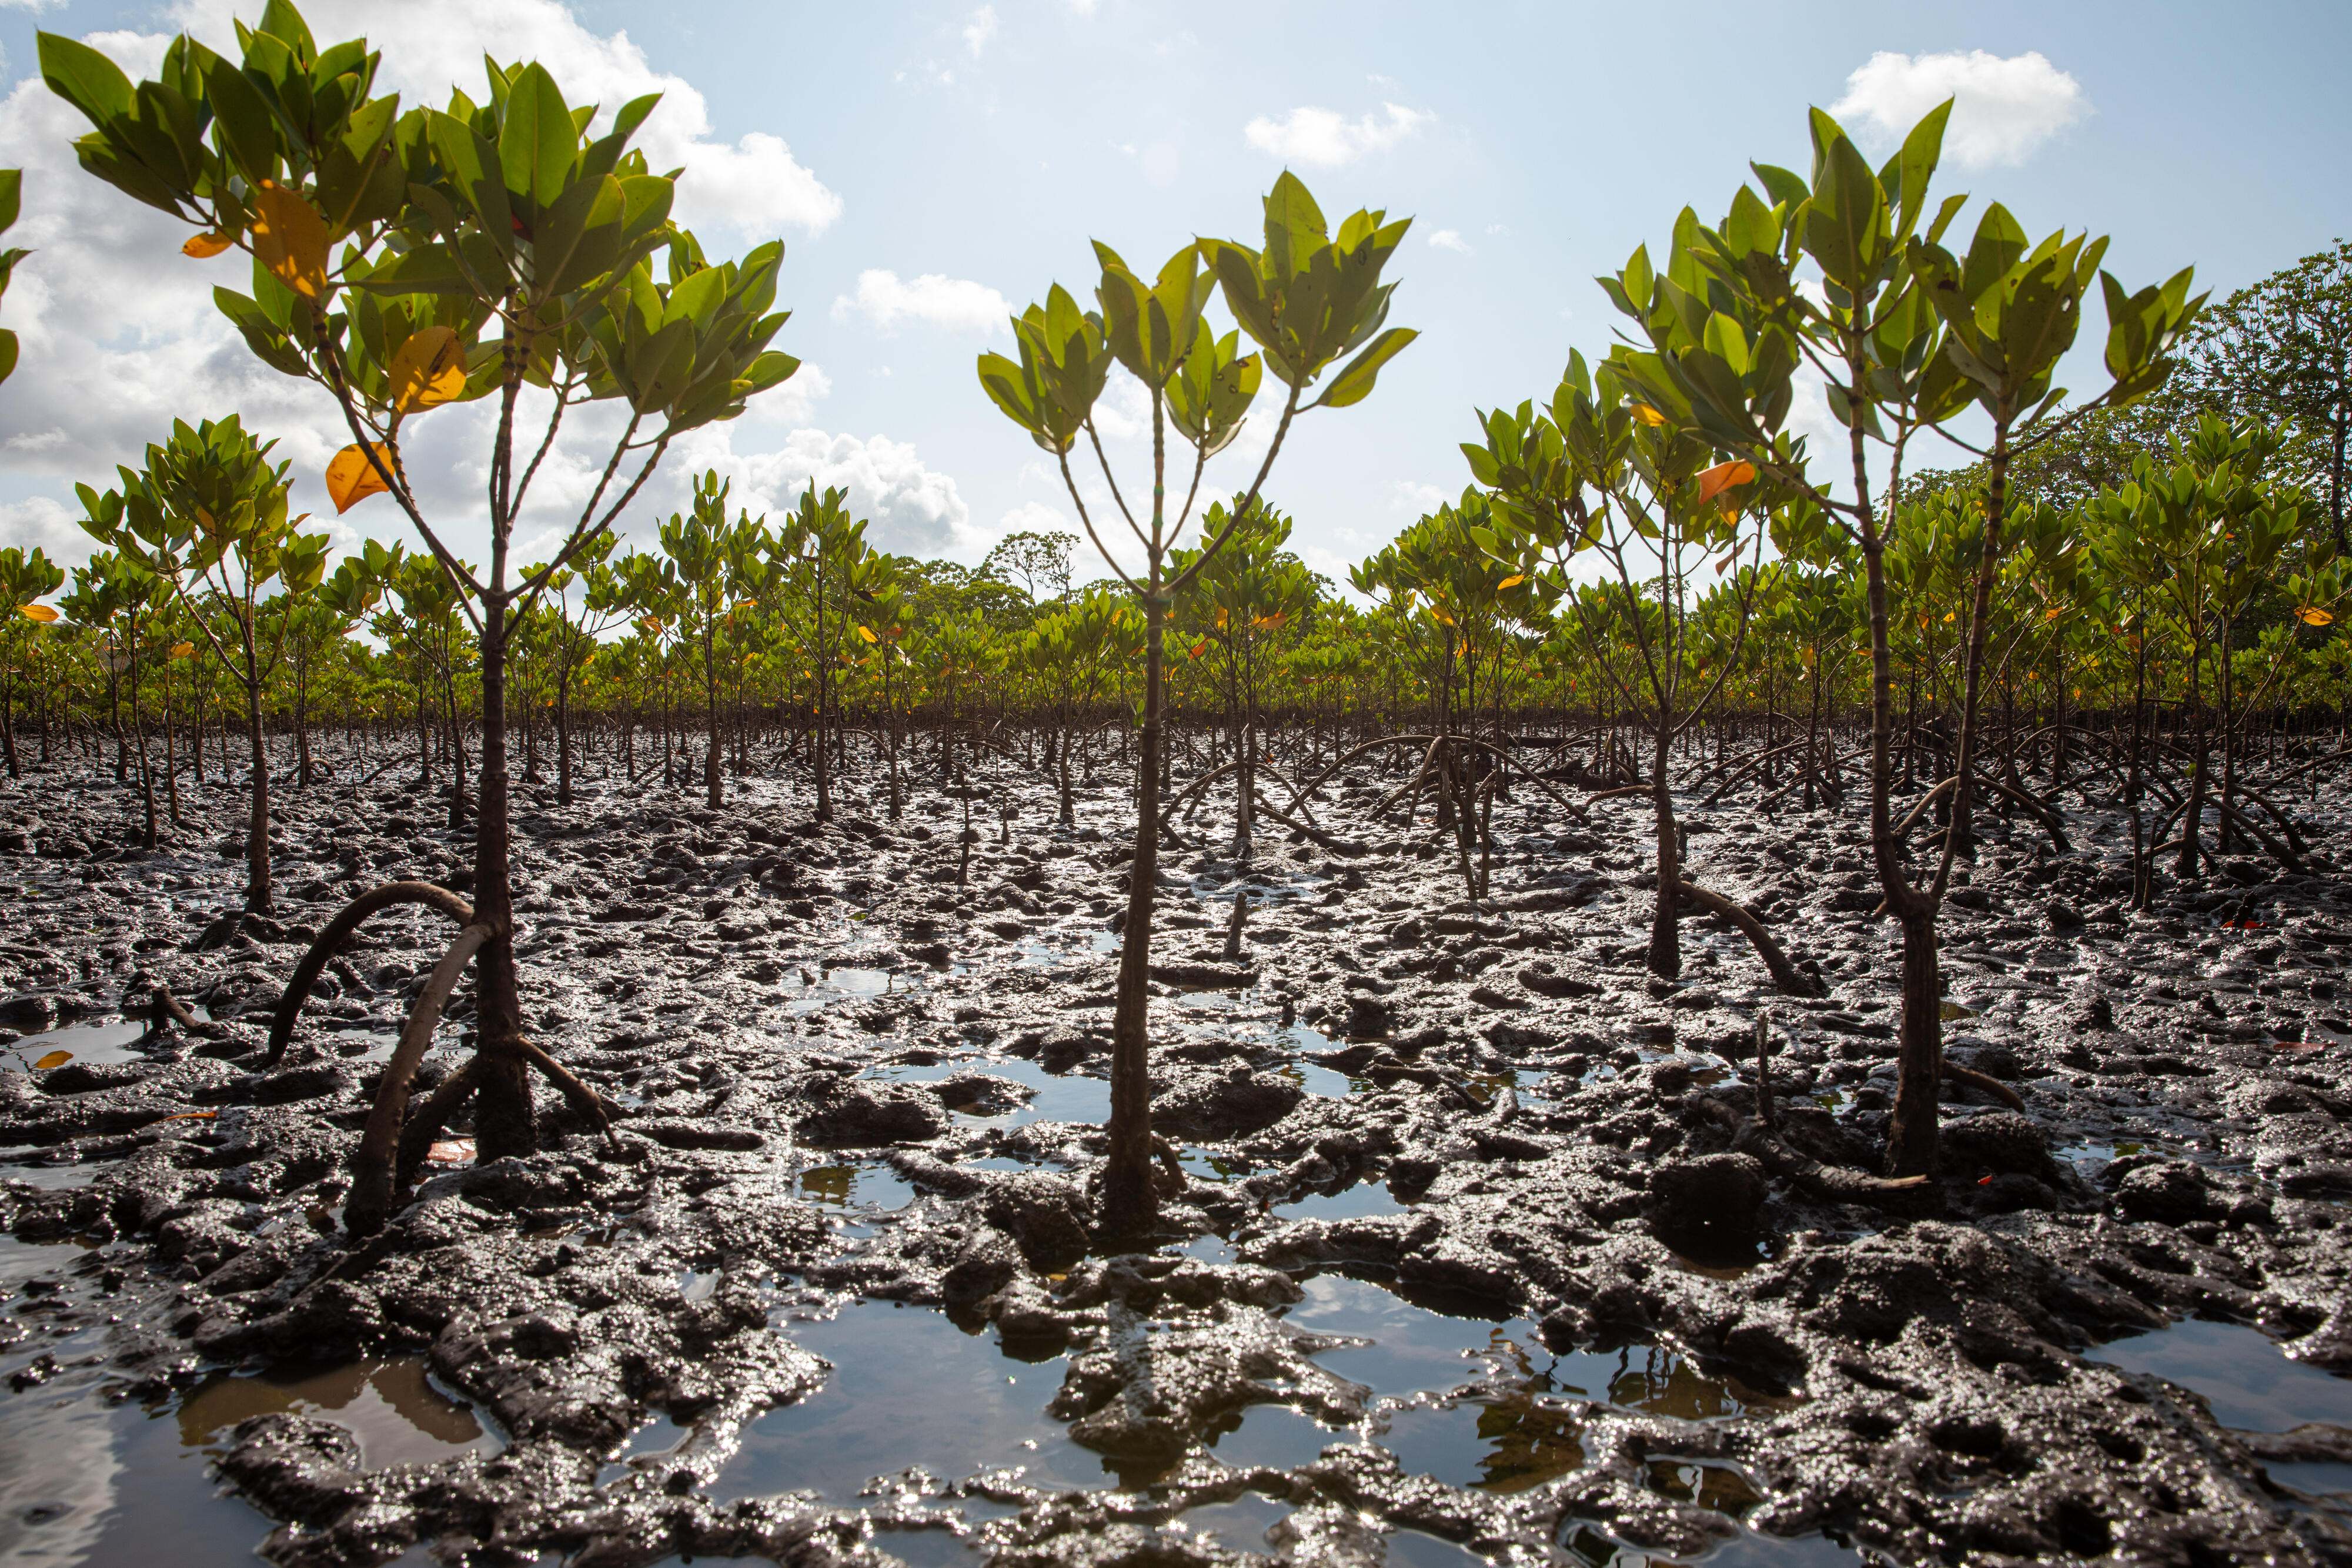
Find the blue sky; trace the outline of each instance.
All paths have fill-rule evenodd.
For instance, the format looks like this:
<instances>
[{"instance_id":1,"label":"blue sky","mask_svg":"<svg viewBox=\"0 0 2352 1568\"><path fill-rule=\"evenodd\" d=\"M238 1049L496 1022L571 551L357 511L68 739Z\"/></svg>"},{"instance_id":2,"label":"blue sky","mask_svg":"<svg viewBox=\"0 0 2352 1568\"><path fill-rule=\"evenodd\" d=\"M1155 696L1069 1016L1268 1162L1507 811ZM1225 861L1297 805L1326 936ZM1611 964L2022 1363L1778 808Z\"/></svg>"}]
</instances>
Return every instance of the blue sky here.
<instances>
[{"instance_id":1,"label":"blue sky","mask_svg":"<svg viewBox=\"0 0 2352 1568\"><path fill-rule=\"evenodd\" d=\"M1251 235L1259 195L1287 161L1335 216L1363 204L1414 216L1391 320L1423 332L1363 405L1304 420L1270 485L1311 565L1335 576L1467 476L1456 450L1476 405L1547 394L1570 348L1604 351L1614 323L1591 277L1666 231L1682 204L1717 214L1753 158L1802 164L1806 106L1839 104L1867 146L1954 85L1963 95L1939 187L2002 200L2036 233L2062 225L2113 235L2107 266L2134 287L2194 263L2201 283L2226 291L2324 246L2345 230L2352 124L2337 78L2352 21L2342 5L1413 5L997 0L987 5L638 5L618 0L419 0L362 6L340 0L306 8L321 37L368 34L393 84L438 102L452 78L475 87L480 51L541 57L581 100L667 89L651 136L688 169L681 204L714 253L785 238L782 300L796 312L778 341L811 366L773 404L686 453L633 521L637 538L684 495L689 465L719 466L778 506L808 476L851 486L885 546L974 559L1007 527L1071 526L1069 503L1028 442L988 405L971 373L975 354L1007 343L996 308L1091 280L1090 236L1150 267L1193 234ZM336 435L320 394L258 369L205 312L211 276L176 254L177 233L73 169L60 144L72 125L30 80L35 27L91 35L128 62L184 24L218 47L229 43L228 0L127 5L83 0L36 11L5 0L0 146L27 167L26 219L10 243L36 246L0 315L26 334L26 363L0 394L0 539L76 555L71 481L102 479L173 417L243 410L295 459L308 506ZM481 444L464 410L436 414L436 503L460 519L472 510ZM341 518L342 536L397 533L387 502ZM2071 385L2094 390L2096 359L2078 354ZM1124 481L1142 450L1113 434Z\"/></svg>"}]
</instances>

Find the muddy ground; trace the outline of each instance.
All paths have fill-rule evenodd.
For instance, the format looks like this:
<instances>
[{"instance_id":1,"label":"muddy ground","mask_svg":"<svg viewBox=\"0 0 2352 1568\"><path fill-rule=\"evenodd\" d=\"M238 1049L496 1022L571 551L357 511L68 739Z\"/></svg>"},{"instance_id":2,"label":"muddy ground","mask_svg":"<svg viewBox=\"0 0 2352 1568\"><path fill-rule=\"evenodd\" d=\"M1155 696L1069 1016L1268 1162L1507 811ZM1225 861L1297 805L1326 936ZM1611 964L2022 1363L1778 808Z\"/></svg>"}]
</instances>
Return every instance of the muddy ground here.
<instances>
[{"instance_id":1,"label":"muddy ground","mask_svg":"<svg viewBox=\"0 0 2352 1568\"><path fill-rule=\"evenodd\" d=\"M1769 1009L1786 1138L1824 1163L1874 1165L1892 1088L1894 928L1876 918L1858 814L1688 805L1697 880L1759 906L1832 992L1818 1003L1776 996L1736 931L1690 921L1680 986L1643 972L1645 812L1607 802L1577 824L1540 794L1498 808L1495 908L1473 911L1427 823L1370 818L1391 777L1358 768L1319 808L1330 844L1266 838L1246 869L1221 857L1228 804L1212 800L1164 856L1154 1010L1157 1118L1184 1175L1157 1252L1103 1255L1086 1228L1101 1140L1125 802L1104 779L1062 831L1041 771L995 765L959 887L961 807L926 773L898 826L853 780L840 822L817 828L798 783L730 780L730 805L593 779L570 809L527 786L516 803L523 983L539 1039L629 1113L608 1145L545 1097L548 1151L479 1167L457 1127L412 1205L357 1252L336 1229L345 1161L394 1030L447 934L414 912L381 917L329 972L284 1066L256 1071L269 1011L307 937L350 895L393 876L446 877L471 858L442 800L396 778L284 792L276 915L235 920L242 793L195 786L166 850L136 849L137 798L100 771L0 785L0 1024L25 1039L1 1078L0 1556L47 1563L226 1562L642 1564L707 1557L933 1564L1352 1563L1941 1562L2352 1563L2352 877L2238 860L2127 915L2118 821L2078 805L2066 855L2025 823L1993 822L1946 923L1952 1054L2021 1093L2028 1114L1950 1089L1944 1179L1902 1211L1814 1202L1752 1155L1753 1020ZM2320 853L2352 864L2351 802L2332 790L2303 808ZM140 1009L158 980L213 1023L147 1034ZM426 1078L462 1060L463 992ZM1234 892L1251 901L1237 966L1224 953Z\"/></svg>"}]
</instances>

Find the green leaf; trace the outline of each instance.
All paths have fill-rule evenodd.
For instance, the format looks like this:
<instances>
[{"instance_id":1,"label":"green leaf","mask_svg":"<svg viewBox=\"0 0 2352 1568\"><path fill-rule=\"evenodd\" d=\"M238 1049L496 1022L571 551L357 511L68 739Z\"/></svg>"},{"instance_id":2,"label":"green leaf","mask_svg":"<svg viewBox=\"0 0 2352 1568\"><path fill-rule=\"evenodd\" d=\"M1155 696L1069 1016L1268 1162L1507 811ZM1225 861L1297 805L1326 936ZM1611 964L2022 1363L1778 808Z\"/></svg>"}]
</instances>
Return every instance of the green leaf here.
<instances>
[{"instance_id":1,"label":"green leaf","mask_svg":"<svg viewBox=\"0 0 2352 1568\"><path fill-rule=\"evenodd\" d=\"M543 67L533 61L516 80L509 95L500 129L498 152L507 191L519 204L541 211L558 200L569 180L577 147L577 137L571 113L555 81Z\"/></svg>"},{"instance_id":2,"label":"green leaf","mask_svg":"<svg viewBox=\"0 0 2352 1568\"><path fill-rule=\"evenodd\" d=\"M1332 381L1312 407L1348 407L1371 393L1381 368L1419 336L1414 329L1389 329L1353 359Z\"/></svg>"},{"instance_id":3,"label":"green leaf","mask_svg":"<svg viewBox=\"0 0 2352 1568\"><path fill-rule=\"evenodd\" d=\"M224 149L236 171L251 184L277 178L279 165L279 137L276 120L267 100L238 65L215 56L205 72L205 92L214 111Z\"/></svg>"},{"instance_id":4,"label":"green leaf","mask_svg":"<svg viewBox=\"0 0 2352 1568\"><path fill-rule=\"evenodd\" d=\"M14 169L0 169L0 231L4 231L14 225L19 215L21 196L21 171Z\"/></svg>"},{"instance_id":5,"label":"green leaf","mask_svg":"<svg viewBox=\"0 0 2352 1568\"><path fill-rule=\"evenodd\" d=\"M101 129L130 111L134 93L129 78L110 58L86 45L63 36L42 32L37 34L37 54L45 82Z\"/></svg>"}]
</instances>

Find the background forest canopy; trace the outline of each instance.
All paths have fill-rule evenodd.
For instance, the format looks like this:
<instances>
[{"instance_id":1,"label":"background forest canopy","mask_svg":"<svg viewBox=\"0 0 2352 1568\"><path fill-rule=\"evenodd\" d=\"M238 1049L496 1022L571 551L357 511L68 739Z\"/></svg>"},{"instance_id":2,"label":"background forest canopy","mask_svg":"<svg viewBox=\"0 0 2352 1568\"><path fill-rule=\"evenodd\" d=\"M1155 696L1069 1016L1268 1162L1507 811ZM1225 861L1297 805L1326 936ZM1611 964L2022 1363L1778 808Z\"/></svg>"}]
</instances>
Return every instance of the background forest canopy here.
<instances>
[{"instance_id":1,"label":"background forest canopy","mask_svg":"<svg viewBox=\"0 0 2352 1568\"><path fill-rule=\"evenodd\" d=\"M2338 244L2208 307L2160 390L2123 406L2043 416L2056 433L2012 459L2011 495L2050 514L2003 568L2000 609L2012 624L1995 678L2004 700L2031 712L2128 705L2136 678L2159 701L2223 674L2275 710L2341 712L2351 674L2328 587L2301 598L2289 585L2345 545L2347 424L2352 424L2352 245ZM655 548L599 554L556 574L518 640L515 678L528 770L571 768L564 730L578 713L650 725L649 756L678 757L683 727L809 711L820 696L835 715L1024 716L1065 708L1100 716L1135 702L1140 614L1109 598L1091 550L1068 533L1008 535L978 568L873 551L841 502L809 492L798 525L726 510L715 475L693 513L664 526ZM1623 702L1571 614L1573 598L1613 614L1608 595L1583 581L1566 604L1524 590L1468 538L1486 504L1476 486L1417 520L1356 570L1350 598L1286 550L1287 518L1265 505L1178 612L1182 648L1171 671L1175 714L1416 712L1439 706L1595 713ZM126 554L106 549L68 575L35 551L0 550L0 575L16 607L0 647L0 712L12 770L27 719L45 750L70 729L154 725L203 762L206 727L238 722L239 675L226 653L235 597L169 595ZM478 707L474 634L430 558L370 543L334 564L270 578L253 597L266 720L307 755L310 727L359 725L437 737L443 754L462 759L461 723ZM1677 583L1702 621L1753 592L1753 623L1722 696L1727 709L1758 713L1811 702L1827 717L1861 701L1866 674L1855 562L1824 539L1811 550L1783 528L1758 560ZM2189 627L2097 517L2142 470L2191 462L2200 421L2253 437L2234 461L2299 522L2256 559L2226 528L2173 550L2213 549L2239 589L2206 608L2229 626ZM1905 609L1894 617L1917 716L1945 701L1986 472L1981 465L1901 475L1891 547ZM199 434L183 426L118 482L135 492ZM2173 581L2200 563L2165 558L2153 570ZM105 498L85 488L102 538Z\"/></svg>"}]
</instances>

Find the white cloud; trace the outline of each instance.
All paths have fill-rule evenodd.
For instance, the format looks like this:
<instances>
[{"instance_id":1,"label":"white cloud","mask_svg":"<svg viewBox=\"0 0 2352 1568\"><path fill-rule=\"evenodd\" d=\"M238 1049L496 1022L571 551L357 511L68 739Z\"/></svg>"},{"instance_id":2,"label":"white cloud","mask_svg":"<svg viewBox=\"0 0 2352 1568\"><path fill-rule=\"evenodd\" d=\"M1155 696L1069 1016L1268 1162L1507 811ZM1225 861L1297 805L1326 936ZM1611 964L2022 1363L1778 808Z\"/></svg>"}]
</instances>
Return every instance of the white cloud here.
<instances>
[{"instance_id":1,"label":"white cloud","mask_svg":"<svg viewBox=\"0 0 2352 1568\"><path fill-rule=\"evenodd\" d=\"M971 57L979 58L988 44L999 31L999 19L992 5L982 5L971 13L962 31L962 37Z\"/></svg>"},{"instance_id":2,"label":"white cloud","mask_svg":"<svg viewBox=\"0 0 2352 1568\"><path fill-rule=\"evenodd\" d=\"M857 514L869 518L868 542L886 551L931 556L969 549L981 538L971 528L969 508L951 476L929 469L910 443L897 442L879 434L866 438L808 428L793 430L778 450L744 455L733 453L722 427L703 448L689 455L682 468L714 467L741 476L750 493L743 501L756 512L762 504L776 512L790 507L806 485L845 487Z\"/></svg>"},{"instance_id":3,"label":"white cloud","mask_svg":"<svg viewBox=\"0 0 2352 1568\"><path fill-rule=\"evenodd\" d=\"M860 273L856 294L837 297L832 308L835 319L846 319L853 312L863 315L876 326L888 331L907 319L954 330L1003 331L1011 313L1008 302L997 290L976 282L930 273L906 281L888 269L867 269Z\"/></svg>"},{"instance_id":4,"label":"white cloud","mask_svg":"<svg viewBox=\"0 0 2352 1568\"><path fill-rule=\"evenodd\" d=\"M82 563L98 546L79 526L79 511L47 496L35 496L15 502L0 503L0 549L40 549L54 562L70 567Z\"/></svg>"},{"instance_id":5,"label":"white cloud","mask_svg":"<svg viewBox=\"0 0 2352 1568\"><path fill-rule=\"evenodd\" d=\"M1472 246L1454 229L1447 228L1435 230L1430 234L1428 243L1434 247L1446 249L1466 256L1475 254Z\"/></svg>"},{"instance_id":6,"label":"white cloud","mask_svg":"<svg viewBox=\"0 0 2352 1568\"><path fill-rule=\"evenodd\" d=\"M1298 107L1279 120L1262 116L1250 121L1244 132L1250 144L1287 162L1319 167L1336 167L1365 154L1384 151L1411 137L1436 118L1433 114L1391 102L1383 104L1384 117L1367 113L1352 122L1334 110L1310 106Z\"/></svg>"},{"instance_id":7,"label":"white cloud","mask_svg":"<svg viewBox=\"0 0 2352 1568\"><path fill-rule=\"evenodd\" d=\"M1431 511L1453 498L1451 494L1440 486L1423 482L1398 479L1388 481L1386 488L1391 507L1395 511L1418 515Z\"/></svg>"},{"instance_id":8,"label":"white cloud","mask_svg":"<svg viewBox=\"0 0 2352 1568\"><path fill-rule=\"evenodd\" d=\"M2092 109L2078 81L2036 51L2005 58L1979 50L1913 56L1881 50L1848 77L1847 93L1831 110L1840 117L1859 116L1877 140L1889 143L1906 134L1926 113L1948 98L1956 100L1945 143L1947 152L1965 168L2018 164L2053 135L2086 117Z\"/></svg>"},{"instance_id":9,"label":"white cloud","mask_svg":"<svg viewBox=\"0 0 2352 1568\"><path fill-rule=\"evenodd\" d=\"M683 78L656 70L625 29L603 36L589 29L559 0L406 0L395 6L371 0L310 0L304 16L321 42L363 36L383 55L378 90L398 89L408 101L443 105L453 84L481 97L484 54L502 61L536 59L547 67L574 103L597 103L606 113L647 92L660 92L663 99L635 139L655 170L684 167L677 201L678 216L690 225L724 224L746 237L766 238L786 229L820 234L841 215L842 199L794 158L785 141L767 132L749 132L731 142L716 139L708 99ZM170 16L217 49L235 47L234 15L253 10L244 0L178 0Z\"/></svg>"},{"instance_id":10,"label":"white cloud","mask_svg":"<svg viewBox=\"0 0 2352 1568\"><path fill-rule=\"evenodd\" d=\"M1097 10L1097 0L1066 0L1067 6L1073 13L1082 16L1091 16Z\"/></svg>"},{"instance_id":11,"label":"white cloud","mask_svg":"<svg viewBox=\"0 0 2352 1568\"><path fill-rule=\"evenodd\" d=\"M21 10L37 15L60 8L67 4L68 0L0 0L0 9L11 9Z\"/></svg>"}]
</instances>

